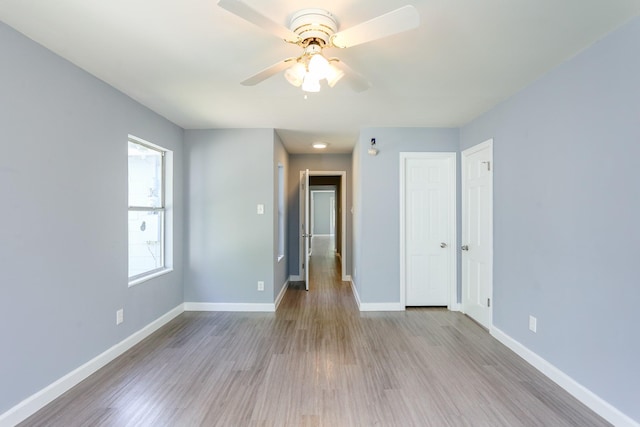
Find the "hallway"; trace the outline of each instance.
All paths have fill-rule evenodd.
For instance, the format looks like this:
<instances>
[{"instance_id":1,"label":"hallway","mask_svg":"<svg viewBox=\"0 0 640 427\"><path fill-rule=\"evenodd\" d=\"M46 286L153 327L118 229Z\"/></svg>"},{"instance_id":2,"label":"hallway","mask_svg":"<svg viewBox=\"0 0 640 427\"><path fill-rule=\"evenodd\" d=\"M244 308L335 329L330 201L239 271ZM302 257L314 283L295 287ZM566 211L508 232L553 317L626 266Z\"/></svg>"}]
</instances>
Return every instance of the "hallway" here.
<instances>
[{"instance_id":1,"label":"hallway","mask_svg":"<svg viewBox=\"0 0 640 427\"><path fill-rule=\"evenodd\" d=\"M324 282L316 288L321 289L328 286L331 287L331 283L340 282L340 270L341 272L340 258L335 255L335 244L334 235L329 236L314 236L312 239L312 252L310 268L311 285L315 282L321 281Z\"/></svg>"},{"instance_id":2,"label":"hallway","mask_svg":"<svg viewBox=\"0 0 640 427\"><path fill-rule=\"evenodd\" d=\"M436 426L604 426L608 424L514 354L464 315L441 309L411 309L404 312L359 312L349 284L339 280L339 259L333 255L329 238L315 237L311 265L311 286L308 292L298 285L290 287L276 313L185 312L156 333L26 421L23 426Z\"/></svg>"}]
</instances>

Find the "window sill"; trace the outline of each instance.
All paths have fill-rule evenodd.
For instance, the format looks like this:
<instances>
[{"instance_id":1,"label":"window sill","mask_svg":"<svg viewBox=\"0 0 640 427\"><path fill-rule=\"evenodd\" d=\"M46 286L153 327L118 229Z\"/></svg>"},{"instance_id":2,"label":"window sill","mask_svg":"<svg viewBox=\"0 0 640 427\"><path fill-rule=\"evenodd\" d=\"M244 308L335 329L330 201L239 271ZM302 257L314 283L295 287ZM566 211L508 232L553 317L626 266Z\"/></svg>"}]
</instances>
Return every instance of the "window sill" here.
<instances>
[{"instance_id":1,"label":"window sill","mask_svg":"<svg viewBox=\"0 0 640 427\"><path fill-rule=\"evenodd\" d=\"M129 281L128 286L131 287L147 281L155 278L169 273L173 271L173 268L166 268L161 270L157 271L145 276L137 278L133 280Z\"/></svg>"},{"instance_id":2,"label":"window sill","mask_svg":"<svg viewBox=\"0 0 640 427\"><path fill-rule=\"evenodd\" d=\"M284 255L279 255L277 259L277 263L279 263L284 259Z\"/></svg>"}]
</instances>

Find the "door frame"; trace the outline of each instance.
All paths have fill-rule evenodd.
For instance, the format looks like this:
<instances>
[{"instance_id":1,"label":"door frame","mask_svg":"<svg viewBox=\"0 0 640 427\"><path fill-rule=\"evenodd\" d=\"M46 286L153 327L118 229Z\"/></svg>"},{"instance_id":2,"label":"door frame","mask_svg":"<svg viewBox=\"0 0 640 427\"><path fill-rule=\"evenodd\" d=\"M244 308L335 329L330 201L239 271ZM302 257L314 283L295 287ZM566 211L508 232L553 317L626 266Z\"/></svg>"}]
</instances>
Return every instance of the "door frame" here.
<instances>
[{"instance_id":1,"label":"door frame","mask_svg":"<svg viewBox=\"0 0 640 427\"><path fill-rule=\"evenodd\" d=\"M439 160L443 159L450 160L452 166L449 172L449 178L452 185L452 190L449 199L449 209L452 214L450 229L451 237L451 241L450 245L455 248L458 244L457 237L457 152L400 152L400 188L399 192L400 198L400 305L404 311L406 307L406 249L405 251L406 239L405 207L406 199L405 195L406 187L405 177L406 169L406 160L412 158L431 159L435 159ZM457 282L457 268L458 262L457 251L454 251L450 265L449 301L447 307L450 311L459 311L460 306L458 302Z\"/></svg>"},{"instance_id":2,"label":"door frame","mask_svg":"<svg viewBox=\"0 0 640 427\"><path fill-rule=\"evenodd\" d=\"M489 196L490 200L489 213L489 228L488 233L491 237L491 244L489 248L490 279L488 285L488 293L490 296L490 303L488 307L488 325L483 325L490 329L493 327L493 323L494 299L493 295L494 261L494 236L493 232L494 228L494 191L493 187L494 183L493 174L494 170L493 139L488 140L461 151L461 236L464 240L464 226L465 214L467 206L465 194L467 185L465 178L467 157L480 151L489 149L491 174L489 176ZM460 251L462 281L461 286L461 300L460 302L461 310L466 313L464 302L464 297L466 290L464 276L464 262L462 262L462 251ZM462 240L462 245L467 244Z\"/></svg>"},{"instance_id":3,"label":"door frame","mask_svg":"<svg viewBox=\"0 0 640 427\"><path fill-rule=\"evenodd\" d=\"M348 253L346 244L347 228L347 220L346 216L347 198L346 194L347 188L347 178L346 171L316 171L308 170L309 176L340 176L340 190L341 194L339 207L342 224L341 243L341 280L346 281L350 280L345 269L348 262ZM302 197L299 197L299 225L298 229L299 237L299 275L303 277L304 244L301 229L301 225L304 221L305 209L303 205L304 201ZM304 170L301 170L299 180L301 181L305 172ZM310 192L309 187L305 191Z\"/></svg>"},{"instance_id":4,"label":"door frame","mask_svg":"<svg viewBox=\"0 0 640 427\"><path fill-rule=\"evenodd\" d=\"M304 279L306 292L310 290L310 266L311 245L310 218L310 198L311 194L309 186L310 181L309 178L309 170L307 169L302 172L302 185L301 187L305 193L301 193L301 203L303 203L304 208L302 220L301 234L302 256L301 261L304 268Z\"/></svg>"}]
</instances>

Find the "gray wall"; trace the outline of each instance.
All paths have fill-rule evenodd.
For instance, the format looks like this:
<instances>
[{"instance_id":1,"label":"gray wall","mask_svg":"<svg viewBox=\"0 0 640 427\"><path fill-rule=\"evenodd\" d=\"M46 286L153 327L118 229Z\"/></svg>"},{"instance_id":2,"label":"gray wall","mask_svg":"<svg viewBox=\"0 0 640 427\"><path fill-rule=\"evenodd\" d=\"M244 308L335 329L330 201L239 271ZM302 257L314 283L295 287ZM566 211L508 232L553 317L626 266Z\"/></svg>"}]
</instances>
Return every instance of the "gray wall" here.
<instances>
[{"instance_id":1,"label":"gray wall","mask_svg":"<svg viewBox=\"0 0 640 427\"><path fill-rule=\"evenodd\" d=\"M638 174L640 151L640 18L627 25L555 69L508 101L461 129L461 144L463 149L494 137L494 228L494 325L640 423L640 369L638 364L640 352L637 312L640 290L637 249L640 244L640 181ZM528 331L529 314L538 318L537 334Z\"/></svg>"},{"instance_id":2,"label":"gray wall","mask_svg":"<svg viewBox=\"0 0 640 427\"><path fill-rule=\"evenodd\" d=\"M291 154L289 160L288 197L288 247L289 275L299 275L299 260L300 256L299 233L300 224L299 217L300 213L299 204L299 172L308 169L312 171L346 171L346 207L346 223L345 230L346 248L341 250L348 256L345 265L347 275L351 274L352 252L352 218L351 211L352 201L351 186L352 174L351 170L352 162L350 154Z\"/></svg>"},{"instance_id":3,"label":"gray wall","mask_svg":"<svg viewBox=\"0 0 640 427\"><path fill-rule=\"evenodd\" d=\"M315 190L312 186L311 188L313 196L312 198L313 202L313 234L318 235L328 235L332 233L331 224L331 198L335 198L335 192L328 192L325 190L321 191Z\"/></svg>"},{"instance_id":4,"label":"gray wall","mask_svg":"<svg viewBox=\"0 0 640 427\"><path fill-rule=\"evenodd\" d=\"M187 263L185 271L185 301L211 303L272 303L274 299L274 267L275 247L274 236L275 194L274 136L274 129L223 129L219 130L185 130L185 159L188 166L185 187L187 210L185 259ZM265 215L257 215L257 204L265 204ZM265 281L264 292L257 291L257 281Z\"/></svg>"},{"instance_id":5,"label":"gray wall","mask_svg":"<svg viewBox=\"0 0 640 427\"><path fill-rule=\"evenodd\" d=\"M361 130L359 141L353 153L357 176L355 200L355 230L354 239L357 243L357 248L354 267L354 280L362 303L387 303L400 301L399 220L400 152L458 152L458 129L398 128L366 128ZM375 156L367 155L370 138L375 138L379 154Z\"/></svg>"},{"instance_id":6,"label":"gray wall","mask_svg":"<svg viewBox=\"0 0 640 427\"><path fill-rule=\"evenodd\" d=\"M3 340L0 357L0 414L93 358L182 303L182 205L182 130L109 86L0 23L0 51L3 55L0 70L0 141L2 148L0 159L0 302L0 336ZM177 189L173 206L173 272L133 287L128 288L127 253L127 138L129 133L174 151L174 185ZM115 311L124 307L124 324L115 326Z\"/></svg>"}]
</instances>

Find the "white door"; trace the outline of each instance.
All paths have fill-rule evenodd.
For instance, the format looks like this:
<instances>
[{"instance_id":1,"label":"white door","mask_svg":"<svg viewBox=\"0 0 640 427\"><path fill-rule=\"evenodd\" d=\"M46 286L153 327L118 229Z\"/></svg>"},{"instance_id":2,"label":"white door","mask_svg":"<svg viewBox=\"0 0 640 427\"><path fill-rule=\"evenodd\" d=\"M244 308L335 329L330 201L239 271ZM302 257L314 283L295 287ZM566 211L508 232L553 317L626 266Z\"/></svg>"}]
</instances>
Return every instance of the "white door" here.
<instances>
[{"instance_id":1,"label":"white door","mask_svg":"<svg viewBox=\"0 0 640 427\"><path fill-rule=\"evenodd\" d=\"M457 305L456 284L456 240L455 236L456 214L455 202L456 188L456 153L401 153L401 288L404 288L405 306L447 306L451 308Z\"/></svg>"},{"instance_id":2,"label":"white door","mask_svg":"<svg viewBox=\"0 0 640 427\"><path fill-rule=\"evenodd\" d=\"M493 269L493 181L492 177L493 169L492 139L462 152L462 295L462 310L486 328L490 328L492 324L492 291Z\"/></svg>"},{"instance_id":3,"label":"white door","mask_svg":"<svg viewBox=\"0 0 640 427\"><path fill-rule=\"evenodd\" d=\"M311 246L310 221L310 207L309 200L310 196L309 189L309 170L307 169L301 173L300 192L301 207L303 208L301 226L301 244L300 246L302 250L302 267L304 274L304 278L306 290L309 291L309 262Z\"/></svg>"}]
</instances>

